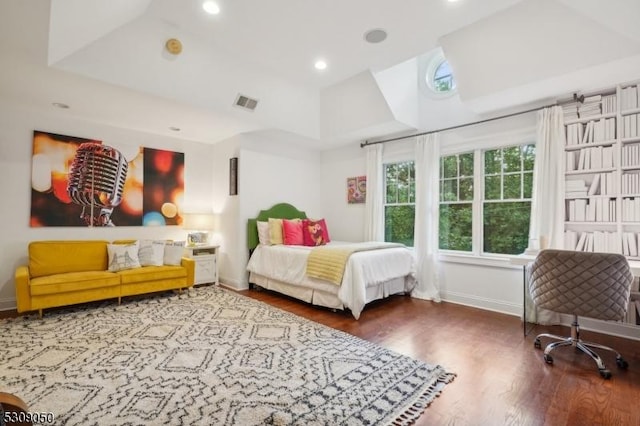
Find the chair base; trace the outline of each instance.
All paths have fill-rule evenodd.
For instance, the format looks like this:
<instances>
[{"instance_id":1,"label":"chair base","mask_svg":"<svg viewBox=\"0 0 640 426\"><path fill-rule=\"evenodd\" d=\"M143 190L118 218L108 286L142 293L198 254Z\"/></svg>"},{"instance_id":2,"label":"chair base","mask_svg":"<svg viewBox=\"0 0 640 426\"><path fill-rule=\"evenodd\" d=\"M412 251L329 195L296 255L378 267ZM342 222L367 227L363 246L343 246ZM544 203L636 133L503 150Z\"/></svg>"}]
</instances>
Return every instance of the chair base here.
<instances>
[{"instance_id":1,"label":"chair base","mask_svg":"<svg viewBox=\"0 0 640 426\"><path fill-rule=\"evenodd\" d=\"M544 337L558 340L548 344L545 348L543 357L546 363L553 364L553 359L550 353L557 348L567 346L571 346L590 356L596 362L600 375L607 380L611 377L611 372L606 367L601 357L594 351L591 348L606 350L616 354L616 363L619 368L626 369L628 364L617 351L610 347L595 343L581 340L579 336L579 325L577 321L577 316L574 315L574 320L571 326L571 336L560 336L547 333L538 334L534 342L534 347L541 348L541 343L540 338Z\"/></svg>"}]
</instances>

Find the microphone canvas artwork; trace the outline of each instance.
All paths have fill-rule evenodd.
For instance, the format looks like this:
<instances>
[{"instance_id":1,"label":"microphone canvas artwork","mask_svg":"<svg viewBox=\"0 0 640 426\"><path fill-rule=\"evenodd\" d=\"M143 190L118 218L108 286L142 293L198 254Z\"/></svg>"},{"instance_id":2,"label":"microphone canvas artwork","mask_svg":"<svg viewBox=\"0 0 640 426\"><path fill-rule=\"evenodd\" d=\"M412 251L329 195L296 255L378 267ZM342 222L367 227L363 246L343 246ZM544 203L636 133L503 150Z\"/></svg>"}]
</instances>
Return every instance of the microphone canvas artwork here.
<instances>
[{"instance_id":1,"label":"microphone canvas artwork","mask_svg":"<svg viewBox=\"0 0 640 426\"><path fill-rule=\"evenodd\" d=\"M58 226L81 226L98 227L121 226L152 226L179 225L182 221L181 213L184 188L184 153L139 147L38 131L34 131L32 166L32 196L30 226L35 227Z\"/></svg>"}]
</instances>

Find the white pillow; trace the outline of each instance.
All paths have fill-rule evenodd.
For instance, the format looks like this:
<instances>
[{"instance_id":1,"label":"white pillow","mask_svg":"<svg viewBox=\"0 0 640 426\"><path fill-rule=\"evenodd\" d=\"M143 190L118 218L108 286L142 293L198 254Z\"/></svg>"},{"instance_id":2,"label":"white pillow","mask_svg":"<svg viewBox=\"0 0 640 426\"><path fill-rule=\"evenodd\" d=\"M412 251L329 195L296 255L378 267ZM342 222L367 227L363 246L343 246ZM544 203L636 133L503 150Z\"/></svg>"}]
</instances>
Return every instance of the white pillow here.
<instances>
[{"instance_id":1,"label":"white pillow","mask_svg":"<svg viewBox=\"0 0 640 426\"><path fill-rule=\"evenodd\" d=\"M163 266L164 255L165 241L143 240L138 240L139 248L138 253L140 264L143 266Z\"/></svg>"},{"instance_id":2,"label":"white pillow","mask_svg":"<svg viewBox=\"0 0 640 426\"><path fill-rule=\"evenodd\" d=\"M270 236L269 223L265 221L257 221L257 227L258 233L259 243L263 245L269 245L271 244L270 240Z\"/></svg>"},{"instance_id":3,"label":"white pillow","mask_svg":"<svg viewBox=\"0 0 640 426\"><path fill-rule=\"evenodd\" d=\"M138 253L139 246L137 240L135 243L123 245L117 244L107 244L108 256L108 271L115 272L122 270L137 268L141 267L139 260Z\"/></svg>"},{"instance_id":4,"label":"white pillow","mask_svg":"<svg viewBox=\"0 0 640 426\"><path fill-rule=\"evenodd\" d=\"M164 265L168 265L179 266L181 263L181 259L183 255L185 242L183 241L175 241L173 242L166 242L164 249L164 256L163 261Z\"/></svg>"}]
</instances>

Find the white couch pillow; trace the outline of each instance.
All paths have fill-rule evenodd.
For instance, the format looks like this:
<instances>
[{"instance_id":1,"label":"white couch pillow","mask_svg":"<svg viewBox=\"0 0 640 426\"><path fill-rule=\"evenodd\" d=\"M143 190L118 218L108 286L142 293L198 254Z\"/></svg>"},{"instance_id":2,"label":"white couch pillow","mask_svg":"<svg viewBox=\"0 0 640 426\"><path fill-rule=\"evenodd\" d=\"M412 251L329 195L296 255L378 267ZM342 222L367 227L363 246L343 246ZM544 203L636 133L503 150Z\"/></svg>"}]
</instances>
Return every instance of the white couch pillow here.
<instances>
[{"instance_id":1,"label":"white couch pillow","mask_svg":"<svg viewBox=\"0 0 640 426\"><path fill-rule=\"evenodd\" d=\"M175 241L173 242L166 242L164 249L164 257L163 261L164 265L179 266L184 252L185 241Z\"/></svg>"},{"instance_id":2,"label":"white couch pillow","mask_svg":"<svg viewBox=\"0 0 640 426\"><path fill-rule=\"evenodd\" d=\"M139 240L139 249L138 251L139 261L142 266L162 266L164 261L164 257L165 241L145 240Z\"/></svg>"},{"instance_id":3,"label":"white couch pillow","mask_svg":"<svg viewBox=\"0 0 640 426\"><path fill-rule=\"evenodd\" d=\"M263 245L269 245L271 244L270 240L270 236L269 223L266 221L257 221L257 227L258 233L259 243Z\"/></svg>"},{"instance_id":4,"label":"white couch pillow","mask_svg":"<svg viewBox=\"0 0 640 426\"><path fill-rule=\"evenodd\" d=\"M122 270L137 268L141 268L138 255L139 246L137 241L132 244L107 244L108 256L108 271L115 272Z\"/></svg>"}]
</instances>

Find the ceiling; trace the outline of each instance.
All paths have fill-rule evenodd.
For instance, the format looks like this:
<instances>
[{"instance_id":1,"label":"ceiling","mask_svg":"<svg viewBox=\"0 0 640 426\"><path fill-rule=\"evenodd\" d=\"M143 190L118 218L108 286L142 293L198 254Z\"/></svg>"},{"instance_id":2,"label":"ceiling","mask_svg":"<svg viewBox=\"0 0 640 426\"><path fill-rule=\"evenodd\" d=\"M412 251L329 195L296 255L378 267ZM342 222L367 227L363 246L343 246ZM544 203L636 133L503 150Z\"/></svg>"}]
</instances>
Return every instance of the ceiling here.
<instances>
[{"instance_id":1,"label":"ceiling","mask_svg":"<svg viewBox=\"0 0 640 426\"><path fill-rule=\"evenodd\" d=\"M202 8L202 0L22 0L1 2L0 7L0 51L3 63L0 81L0 102L52 111L52 102L67 103L71 108L53 112L115 126L213 144L243 132L278 130L298 137L302 142L319 149L331 148L345 142L344 138L323 139L323 123L321 101L325 93L332 92L363 73L373 75L438 48L442 40L450 40L454 52L466 43L455 35L471 32L466 41L467 50L474 51L472 28L481 28L492 17L507 14L521 3L532 4L531 0L457 0L401 0L402 7L387 0L216 0L222 11L217 15L207 15ZM557 0L561 3L584 5L586 19L599 19L598 24L613 32L623 19L629 28L637 28L629 14L609 6L605 14L596 0ZM378 44L368 44L363 37L365 31L380 27L388 32L387 40ZM246 111L232 105L239 93L259 100L256 111ZM182 41L183 52L173 56L163 47L170 37ZM628 50L634 50L638 30L620 36L630 40ZM313 64L320 57L328 63L327 70L315 70ZM398 123L391 123L386 131L402 130ZM381 136L386 126L374 126ZM488 96L487 90L475 90L479 95ZM632 4L633 0L611 0ZM624 51L614 59L626 56ZM465 64L463 55L457 61Z\"/></svg>"}]
</instances>

